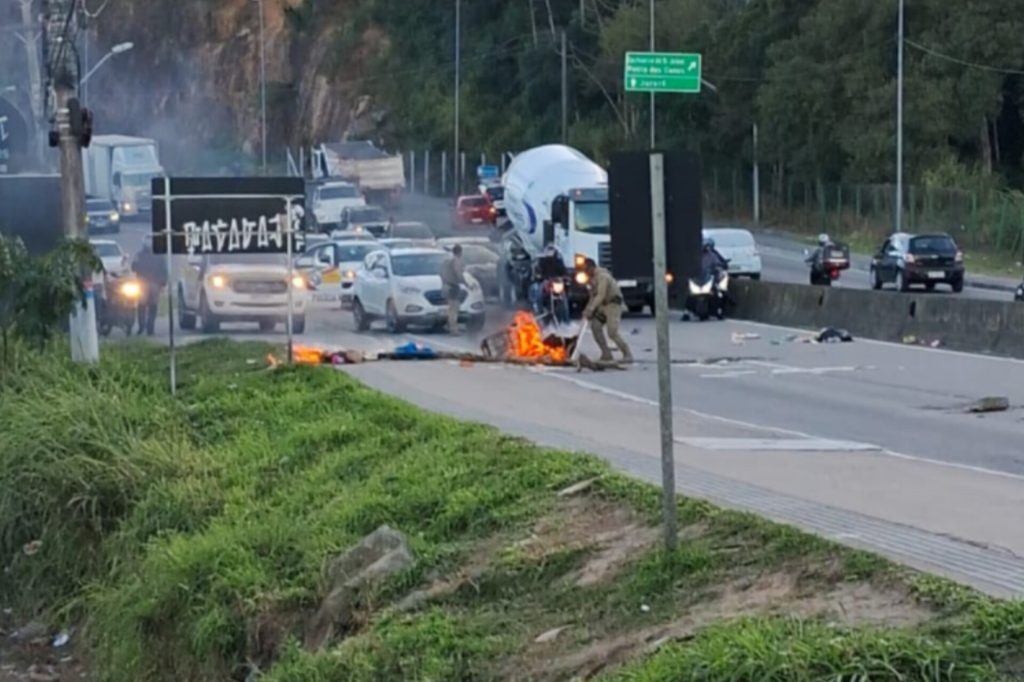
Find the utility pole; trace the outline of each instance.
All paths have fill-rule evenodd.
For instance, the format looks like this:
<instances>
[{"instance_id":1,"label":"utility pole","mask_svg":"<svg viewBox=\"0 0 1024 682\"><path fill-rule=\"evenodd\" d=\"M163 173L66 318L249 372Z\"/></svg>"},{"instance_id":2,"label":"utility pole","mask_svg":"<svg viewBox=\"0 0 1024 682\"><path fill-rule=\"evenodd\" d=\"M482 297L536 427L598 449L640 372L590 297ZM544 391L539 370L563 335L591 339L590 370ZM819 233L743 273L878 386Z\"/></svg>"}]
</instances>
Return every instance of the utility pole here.
<instances>
[{"instance_id":1,"label":"utility pole","mask_svg":"<svg viewBox=\"0 0 1024 682\"><path fill-rule=\"evenodd\" d=\"M897 168L895 214L895 232L902 232L903 202L903 101L904 79L904 35L905 29L904 0L899 0L898 21L898 40L897 117Z\"/></svg>"},{"instance_id":2,"label":"utility pole","mask_svg":"<svg viewBox=\"0 0 1024 682\"><path fill-rule=\"evenodd\" d=\"M652 90L650 94L650 147L653 151L656 143L656 109L655 94ZM649 0L649 51L653 53L655 49L655 0Z\"/></svg>"},{"instance_id":3,"label":"utility pole","mask_svg":"<svg viewBox=\"0 0 1024 682\"><path fill-rule=\"evenodd\" d=\"M261 137L262 159L262 173L265 177L267 173L267 102L266 79L265 38L265 28L264 5L263 0L258 0L259 24L260 58L261 98Z\"/></svg>"},{"instance_id":4,"label":"utility pole","mask_svg":"<svg viewBox=\"0 0 1024 682\"><path fill-rule=\"evenodd\" d=\"M758 137L758 126L755 121L752 125L752 167L753 212L753 221L756 226L760 225L760 182L759 178Z\"/></svg>"},{"instance_id":5,"label":"utility pole","mask_svg":"<svg viewBox=\"0 0 1024 682\"><path fill-rule=\"evenodd\" d=\"M563 144L568 144L568 88L567 65L567 41L565 28L561 29L561 90L562 140Z\"/></svg>"},{"instance_id":6,"label":"utility pole","mask_svg":"<svg viewBox=\"0 0 1024 682\"><path fill-rule=\"evenodd\" d=\"M462 179L459 173L460 145L460 91L461 69L461 0L455 0L455 81L454 104L454 150L453 161L455 165L455 171L453 175L453 187L456 197L461 190L460 184Z\"/></svg>"},{"instance_id":7,"label":"utility pole","mask_svg":"<svg viewBox=\"0 0 1024 682\"><path fill-rule=\"evenodd\" d=\"M78 28L77 0L49 0L45 18L49 77L55 93L55 120L57 143L60 152L61 200L65 239L84 239L84 185L80 135L83 123L80 106L75 95L79 76L74 44ZM70 334L72 359L77 362L96 363L99 357L94 298L92 287L92 272L84 271L81 275L85 293L85 306L75 306L70 321Z\"/></svg>"},{"instance_id":8,"label":"utility pole","mask_svg":"<svg viewBox=\"0 0 1024 682\"><path fill-rule=\"evenodd\" d=\"M36 24L37 18L33 16L33 0L19 0L22 23L25 31L16 35L23 44L26 54L26 62L28 66L30 87L29 99L34 122L35 135L33 139L32 150L32 157L37 164L43 160L44 118L44 94L42 84L42 69L40 61L38 40L42 34Z\"/></svg>"}]
</instances>

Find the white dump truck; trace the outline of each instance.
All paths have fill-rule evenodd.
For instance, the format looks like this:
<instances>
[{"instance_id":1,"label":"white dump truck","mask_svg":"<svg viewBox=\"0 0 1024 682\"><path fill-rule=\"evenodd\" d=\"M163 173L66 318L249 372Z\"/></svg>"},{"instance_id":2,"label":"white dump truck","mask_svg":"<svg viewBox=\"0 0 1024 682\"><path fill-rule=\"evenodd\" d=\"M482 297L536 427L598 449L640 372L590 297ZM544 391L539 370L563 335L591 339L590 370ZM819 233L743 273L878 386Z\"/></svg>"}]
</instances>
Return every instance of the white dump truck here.
<instances>
[{"instance_id":1,"label":"white dump truck","mask_svg":"<svg viewBox=\"0 0 1024 682\"><path fill-rule=\"evenodd\" d=\"M343 180L356 184L368 203L385 206L395 206L399 201L406 185L403 157L399 154L392 155L378 148L369 141L350 142L322 144L312 150L313 175L315 179Z\"/></svg>"},{"instance_id":2,"label":"white dump truck","mask_svg":"<svg viewBox=\"0 0 1024 682\"><path fill-rule=\"evenodd\" d=\"M533 262L549 243L555 245L569 272L581 270L585 259L590 258L603 267L612 269L612 252L607 171L579 151L565 145L544 145L517 154L503 176L505 207L509 221L504 226L502 257L498 275L501 300L510 306L526 299L532 275ZM653 291L650 280L619 280L627 307L633 312L639 312L653 301ZM575 278L569 297L577 305L585 301L588 295L585 285Z\"/></svg>"},{"instance_id":3,"label":"white dump truck","mask_svg":"<svg viewBox=\"0 0 1024 682\"><path fill-rule=\"evenodd\" d=\"M90 146L84 150L83 158L85 190L88 196L110 200L122 216L133 216L141 213L148 213L151 209L151 182L153 178L162 177L165 173L160 163L157 144L153 139L113 135L102 135L92 137Z\"/></svg>"}]
</instances>

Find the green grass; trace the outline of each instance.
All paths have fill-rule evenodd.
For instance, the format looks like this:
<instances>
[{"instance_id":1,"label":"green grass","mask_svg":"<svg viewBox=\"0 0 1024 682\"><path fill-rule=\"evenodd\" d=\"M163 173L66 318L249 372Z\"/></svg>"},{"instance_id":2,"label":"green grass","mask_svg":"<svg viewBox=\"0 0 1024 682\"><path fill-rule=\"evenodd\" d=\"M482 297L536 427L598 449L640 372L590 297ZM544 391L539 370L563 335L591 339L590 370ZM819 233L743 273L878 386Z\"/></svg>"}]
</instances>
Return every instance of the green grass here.
<instances>
[{"instance_id":1,"label":"green grass","mask_svg":"<svg viewBox=\"0 0 1024 682\"><path fill-rule=\"evenodd\" d=\"M517 671L533 637L549 628L572 624L563 644L570 648L670 621L697 604L713 603L723 586L739 578L793 570L806 590L823 589L845 579L898 586L935 607L936 619L925 627L900 630L838 629L823 622L759 618L720 623L621 672L619 679L768 680L988 680L1023 651L1024 609L897 569L870 554L848 550L788 528L691 500L680 501L680 521L695 532L671 555L655 549L638 553L615 579L588 588L576 587L572 575L594 555L589 546L555 547L543 554L516 549L538 520L558 508L557 490L580 479L599 477L591 494L654 521L660 508L657 489L616 475L594 458L544 450L491 429L435 416L366 388L336 370L304 367L266 371L268 345L210 341L180 351L178 400L167 395L166 351L141 344L107 347L100 368L72 367L60 354L20 355L18 368L0 383L0 555L6 558L0 598L25 619L36 614L85 626L83 639L103 681L242 679L251 661L272 681L497 680ZM366 595L357 632L321 653L300 648L303 618L320 603L325 561L383 523L405 532L417 557L415 566ZM451 575L483 546L491 547L484 572L416 611L395 614L388 606L438 576ZM22 547L41 539L40 551L28 557Z\"/></svg>"}]
</instances>

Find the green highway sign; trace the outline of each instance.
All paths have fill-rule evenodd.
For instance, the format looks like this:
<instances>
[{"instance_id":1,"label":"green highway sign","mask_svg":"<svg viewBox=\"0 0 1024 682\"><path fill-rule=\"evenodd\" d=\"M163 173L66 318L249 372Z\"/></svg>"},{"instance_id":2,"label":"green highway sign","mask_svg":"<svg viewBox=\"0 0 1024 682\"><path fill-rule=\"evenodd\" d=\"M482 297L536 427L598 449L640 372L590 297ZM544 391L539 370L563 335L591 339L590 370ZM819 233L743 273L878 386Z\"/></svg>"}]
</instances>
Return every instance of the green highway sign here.
<instances>
[{"instance_id":1,"label":"green highway sign","mask_svg":"<svg viewBox=\"0 0 1024 682\"><path fill-rule=\"evenodd\" d=\"M627 92L682 93L699 93L701 89L701 80L702 60L700 54L685 53L626 52L625 61L625 88Z\"/></svg>"}]
</instances>

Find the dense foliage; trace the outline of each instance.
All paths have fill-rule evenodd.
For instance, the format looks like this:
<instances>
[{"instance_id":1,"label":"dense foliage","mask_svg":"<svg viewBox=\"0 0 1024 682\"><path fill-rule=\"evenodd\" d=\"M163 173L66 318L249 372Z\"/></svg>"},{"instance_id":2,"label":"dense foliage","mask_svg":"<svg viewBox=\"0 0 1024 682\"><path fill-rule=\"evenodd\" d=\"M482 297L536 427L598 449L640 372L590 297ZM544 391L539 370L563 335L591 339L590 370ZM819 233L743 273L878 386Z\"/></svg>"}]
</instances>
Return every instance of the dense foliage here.
<instances>
[{"instance_id":1,"label":"dense foliage","mask_svg":"<svg viewBox=\"0 0 1024 682\"><path fill-rule=\"evenodd\" d=\"M860 3L838 0L656 0L658 49L703 52L705 78L717 87L698 96L672 95L658 98L659 142L700 149L708 166L734 167L750 163L752 123L760 125L760 158L780 175L811 181L888 183L895 179L895 131L898 0ZM648 0L488 0L462 3L462 148L496 154L561 138L559 32L564 27L569 37L570 142L600 157L623 144L646 144L648 133L648 97L622 92L623 52L648 49ZM942 0L906 0L906 132L908 181L963 186L968 177L994 175L1019 186L1024 134L1021 112L1024 18L1014 0L990 0L951 4ZM366 0L346 14L348 36L378 28L384 35L362 86L390 109L386 130L396 148L451 148L453 124L454 53L454 3L431 0ZM328 3L306 0L305 11L313 20ZM358 39L339 43L341 51L361 50Z\"/></svg>"}]
</instances>

